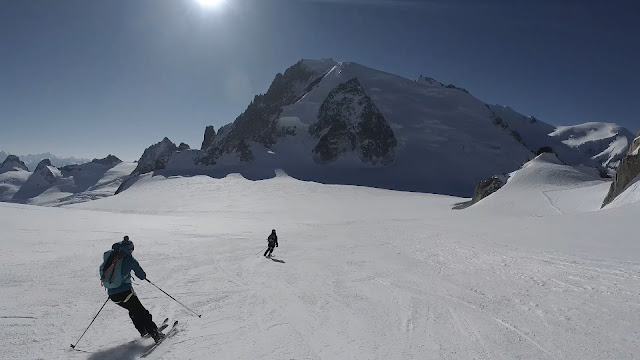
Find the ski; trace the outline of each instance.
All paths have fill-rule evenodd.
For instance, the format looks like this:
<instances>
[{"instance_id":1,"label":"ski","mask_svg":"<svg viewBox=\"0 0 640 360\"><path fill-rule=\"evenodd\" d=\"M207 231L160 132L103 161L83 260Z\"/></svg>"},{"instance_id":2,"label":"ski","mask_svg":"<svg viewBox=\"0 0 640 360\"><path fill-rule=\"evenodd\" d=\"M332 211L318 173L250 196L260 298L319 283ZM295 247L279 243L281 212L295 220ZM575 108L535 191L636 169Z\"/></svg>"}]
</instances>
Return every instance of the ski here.
<instances>
[{"instance_id":1,"label":"ski","mask_svg":"<svg viewBox=\"0 0 640 360\"><path fill-rule=\"evenodd\" d=\"M158 326L158 331L161 331L167 328L168 326L168 322L169 318L165 318L163 322L162 322L160 326ZM150 337L150 334L146 334L142 337L146 339Z\"/></svg>"},{"instance_id":2,"label":"ski","mask_svg":"<svg viewBox=\"0 0 640 360\"><path fill-rule=\"evenodd\" d=\"M172 326L170 330L165 334L165 336L150 348L141 356L141 358L145 358L146 357L150 354L163 342L177 333L177 329L176 327L179 321L175 321Z\"/></svg>"}]
</instances>

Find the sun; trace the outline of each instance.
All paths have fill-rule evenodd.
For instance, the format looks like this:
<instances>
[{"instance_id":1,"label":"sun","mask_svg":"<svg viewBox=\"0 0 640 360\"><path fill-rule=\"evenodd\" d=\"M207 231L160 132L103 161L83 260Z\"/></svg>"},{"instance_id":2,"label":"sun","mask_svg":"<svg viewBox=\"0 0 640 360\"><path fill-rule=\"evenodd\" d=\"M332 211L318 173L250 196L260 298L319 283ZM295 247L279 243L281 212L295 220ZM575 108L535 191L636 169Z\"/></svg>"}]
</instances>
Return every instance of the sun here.
<instances>
[{"instance_id":1,"label":"sun","mask_svg":"<svg viewBox=\"0 0 640 360\"><path fill-rule=\"evenodd\" d=\"M199 5L205 8L215 8L220 6L226 0L195 0Z\"/></svg>"}]
</instances>

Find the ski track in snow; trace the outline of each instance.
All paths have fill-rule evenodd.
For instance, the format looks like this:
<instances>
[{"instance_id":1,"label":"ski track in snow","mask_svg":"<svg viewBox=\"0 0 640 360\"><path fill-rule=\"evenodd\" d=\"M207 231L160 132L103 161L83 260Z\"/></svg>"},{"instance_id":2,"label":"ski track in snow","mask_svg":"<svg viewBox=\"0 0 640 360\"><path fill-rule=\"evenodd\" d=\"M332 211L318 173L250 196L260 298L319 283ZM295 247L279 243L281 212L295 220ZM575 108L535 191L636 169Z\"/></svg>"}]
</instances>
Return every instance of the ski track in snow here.
<instances>
[{"instance_id":1,"label":"ski track in snow","mask_svg":"<svg viewBox=\"0 0 640 360\"><path fill-rule=\"evenodd\" d=\"M96 273L103 251L127 233L136 244L135 254L150 280L202 315L199 319L144 281L134 283L139 297L158 322L165 317L180 321L179 331L148 358L157 359L629 359L640 357L640 258L638 248L623 236L640 209L634 207L628 217L612 211L593 214L532 216L526 217L450 210L458 198L344 186L332 186L296 181L289 178L255 182L238 179L217 180L194 178L157 181L132 188L118 196L66 208L44 208L0 203L1 252L11 255L2 258L0 306L0 358L136 359L151 346L151 339L130 341L138 336L124 310L109 302L77 347L90 353L71 351L68 344L76 341L106 298ZM257 253L266 246L266 237L274 226L278 231L280 247L275 249L272 260ZM170 184L200 186L199 193L187 186L166 187L162 204L138 202ZM576 227L597 237L596 229L610 235L595 243L583 241ZM224 195L211 191L223 181L227 189Z\"/></svg>"}]
</instances>

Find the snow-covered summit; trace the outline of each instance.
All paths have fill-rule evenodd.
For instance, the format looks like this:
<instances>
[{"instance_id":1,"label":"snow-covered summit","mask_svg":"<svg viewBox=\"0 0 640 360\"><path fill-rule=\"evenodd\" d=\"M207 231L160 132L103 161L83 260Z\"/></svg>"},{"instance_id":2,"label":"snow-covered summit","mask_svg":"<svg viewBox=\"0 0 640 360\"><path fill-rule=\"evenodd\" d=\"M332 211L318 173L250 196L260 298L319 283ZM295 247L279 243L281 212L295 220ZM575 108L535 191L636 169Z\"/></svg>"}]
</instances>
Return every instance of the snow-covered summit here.
<instances>
[{"instance_id":1,"label":"snow-covered summit","mask_svg":"<svg viewBox=\"0 0 640 360\"><path fill-rule=\"evenodd\" d=\"M113 155L109 154L107 157L100 159L94 159L90 162L97 164L108 166L115 166L123 161L119 159L119 158Z\"/></svg>"},{"instance_id":2,"label":"snow-covered summit","mask_svg":"<svg viewBox=\"0 0 640 360\"><path fill-rule=\"evenodd\" d=\"M220 128L217 133L211 128L207 128L201 150L165 151L160 166L155 163L156 156L142 155L138 172L159 171L178 176L188 170L189 174L215 174L218 178L233 171L253 179L272 177L277 168L298 179L333 183L361 185L393 189L470 196L479 181L493 175L513 171L535 156L540 148L549 147L568 165L586 165L599 168L598 163L555 137L549 136L556 128L535 118L523 115L508 107L486 104L459 87L444 84L423 76L416 81L351 62L336 62L330 59L318 60L302 60L277 75L265 94L257 95L247 108L234 122Z\"/></svg>"},{"instance_id":3,"label":"snow-covered summit","mask_svg":"<svg viewBox=\"0 0 640 360\"><path fill-rule=\"evenodd\" d=\"M420 76L416 81L416 82L427 85L441 86L445 86L444 84L430 77L426 77L422 75L420 75Z\"/></svg>"},{"instance_id":4,"label":"snow-covered summit","mask_svg":"<svg viewBox=\"0 0 640 360\"><path fill-rule=\"evenodd\" d=\"M166 136L161 141L147 148L138 162L138 164L134 172L141 173L146 173L155 170L163 169L171 154L177 150L177 146L170 140Z\"/></svg>"},{"instance_id":5,"label":"snow-covered summit","mask_svg":"<svg viewBox=\"0 0 640 360\"><path fill-rule=\"evenodd\" d=\"M0 165L0 174L4 173L8 171L17 171L19 170L28 171L28 169L24 162L21 161L18 156L12 155L8 155L4 161Z\"/></svg>"},{"instance_id":6,"label":"snow-covered summit","mask_svg":"<svg viewBox=\"0 0 640 360\"><path fill-rule=\"evenodd\" d=\"M41 194L56 183L63 176L60 170L51 164L50 159L44 159L39 163L34 171L27 180L14 195L12 199L16 201L24 202L31 198L35 197Z\"/></svg>"},{"instance_id":7,"label":"snow-covered summit","mask_svg":"<svg viewBox=\"0 0 640 360\"><path fill-rule=\"evenodd\" d=\"M37 165L34 171L38 171L43 170L49 167L54 167L49 159L42 159Z\"/></svg>"},{"instance_id":8,"label":"snow-covered summit","mask_svg":"<svg viewBox=\"0 0 640 360\"><path fill-rule=\"evenodd\" d=\"M633 134L625 128L612 123L596 122L587 123L570 126L559 126L548 135L559 139L565 144L577 150L581 153L599 163L608 171L609 175L614 175L622 159L626 154L630 145L634 138Z\"/></svg>"}]
</instances>

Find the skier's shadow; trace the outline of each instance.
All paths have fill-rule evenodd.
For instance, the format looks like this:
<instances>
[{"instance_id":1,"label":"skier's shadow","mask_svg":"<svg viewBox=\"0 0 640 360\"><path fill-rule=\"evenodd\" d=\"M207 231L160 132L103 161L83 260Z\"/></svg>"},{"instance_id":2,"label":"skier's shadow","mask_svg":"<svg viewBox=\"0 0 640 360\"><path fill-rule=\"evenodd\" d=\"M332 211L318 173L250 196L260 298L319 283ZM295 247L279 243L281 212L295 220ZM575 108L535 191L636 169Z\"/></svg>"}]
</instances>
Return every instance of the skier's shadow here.
<instances>
[{"instance_id":1,"label":"skier's shadow","mask_svg":"<svg viewBox=\"0 0 640 360\"><path fill-rule=\"evenodd\" d=\"M285 261L271 257L270 259L275 262L281 263L285 263Z\"/></svg>"},{"instance_id":2,"label":"skier's shadow","mask_svg":"<svg viewBox=\"0 0 640 360\"><path fill-rule=\"evenodd\" d=\"M132 342L121 345L101 351L95 353L88 357L88 360L109 360L113 359L132 360L137 359L149 349L152 345L144 345L136 341L137 342Z\"/></svg>"}]
</instances>

